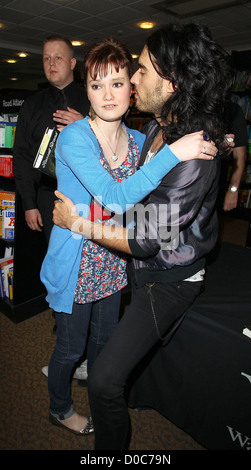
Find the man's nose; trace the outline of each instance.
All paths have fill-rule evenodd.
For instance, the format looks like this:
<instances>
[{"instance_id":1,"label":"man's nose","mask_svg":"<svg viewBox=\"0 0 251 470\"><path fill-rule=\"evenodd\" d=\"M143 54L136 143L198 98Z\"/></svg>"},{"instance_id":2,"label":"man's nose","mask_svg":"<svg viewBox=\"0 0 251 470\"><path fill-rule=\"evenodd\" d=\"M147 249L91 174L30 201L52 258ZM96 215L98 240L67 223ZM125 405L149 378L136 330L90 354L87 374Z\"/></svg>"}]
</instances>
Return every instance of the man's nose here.
<instances>
[{"instance_id":1,"label":"man's nose","mask_svg":"<svg viewBox=\"0 0 251 470\"><path fill-rule=\"evenodd\" d=\"M134 86L138 81L137 79L138 75L138 69L133 75L131 78L131 82Z\"/></svg>"}]
</instances>

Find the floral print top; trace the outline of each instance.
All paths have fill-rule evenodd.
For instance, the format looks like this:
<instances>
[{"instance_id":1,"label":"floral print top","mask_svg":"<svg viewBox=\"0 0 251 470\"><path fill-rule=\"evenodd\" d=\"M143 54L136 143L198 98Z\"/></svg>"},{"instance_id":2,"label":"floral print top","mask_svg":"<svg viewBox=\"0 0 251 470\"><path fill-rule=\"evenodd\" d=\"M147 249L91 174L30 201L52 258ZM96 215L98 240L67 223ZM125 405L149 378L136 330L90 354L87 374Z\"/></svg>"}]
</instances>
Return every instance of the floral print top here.
<instances>
[{"instance_id":1,"label":"floral print top","mask_svg":"<svg viewBox=\"0 0 251 470\"><path fill-rule=\"evenodd\" d=\"M90 240L85 239L83 243L82 257L81 259L74 299L75 303L87 303L101 299L114 293L126 286L127 282L126 265L126 258L116 252L112 252ZM119 182L132 175L135 171L139 161L139 149L132 135L127 132L128 142L128 153L123 163L117 168L111 169L100 145L100 162L107 171ZM116 221L116 216L109 218L100 216L97 220L101 223L105 223L121 225L121 215L120 222ZM95 215L101 212L99 208L94 210Z\"/></svg>"}]
</instances>

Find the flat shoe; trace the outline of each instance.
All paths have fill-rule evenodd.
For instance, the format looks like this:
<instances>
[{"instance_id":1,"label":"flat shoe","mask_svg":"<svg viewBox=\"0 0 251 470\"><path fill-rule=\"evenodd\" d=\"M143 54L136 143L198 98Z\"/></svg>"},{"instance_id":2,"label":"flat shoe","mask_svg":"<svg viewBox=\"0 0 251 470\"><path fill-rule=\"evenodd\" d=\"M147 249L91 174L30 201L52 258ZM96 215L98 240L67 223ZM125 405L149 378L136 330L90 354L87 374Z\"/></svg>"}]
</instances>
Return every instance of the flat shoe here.
<instances>
[{"instance_id":1,"label":"flat shoe","mask_svg":"<svg viewBox=\"0 0 251 470\"><path fill-rule=\"evenodd\" d=\"M85 427L79 431L76 431L64 425L61 420L54 416L50 413L49 416L49 420L53 425L64 428L66 430L77 435L86 435L90 434L94 432L93 422L92 421L92 417L87 417L87 423Z\"/></svg>"}]
</instances>

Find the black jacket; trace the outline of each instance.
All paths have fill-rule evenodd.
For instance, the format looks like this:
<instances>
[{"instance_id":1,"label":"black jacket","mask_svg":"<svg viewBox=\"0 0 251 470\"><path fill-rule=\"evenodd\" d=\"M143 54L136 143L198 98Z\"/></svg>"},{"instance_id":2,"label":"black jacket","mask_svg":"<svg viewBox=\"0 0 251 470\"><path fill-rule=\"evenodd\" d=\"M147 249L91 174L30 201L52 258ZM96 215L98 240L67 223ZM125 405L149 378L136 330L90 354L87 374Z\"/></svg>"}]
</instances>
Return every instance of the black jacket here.
<instances>
[{"instance_id":1,"label":"black jacket","mask_svg":"<svg viewBox=\"0 0 251 470\"><path fill-rule=\"evenodd\" d=\"M134 274L137 285L141 285L147 282L170 282L187 279L205 266L204 256L211 251L217 241L218 227L215 206L218 190L218 181L220 170L219 156L213 160L209 161L195 159L187 162L181 162L168 173L158 188L151 193L142 203L144 207L136 216L136 227L129 232L129 244L133 255ZM159 128L158 124L154 120L148 128L147 137L141 154L140 165L144 162L145 157Z\"/></svg>"},{"instance_id":2,"label":"black jacket","mask_svg":"<svg viewBox=\"0 0 251 470\"><path fill-rule=\"evenodd\" d=\"M62 95L59 89L51 85L47 88L32 95L25 100L19 113L13 152L13 166L15 181L17 189L21 196L24 210L28 210L37 208L37 203L36 198L38 186L42 184L49 187L54 191L56 184L55 180L44 175L38 170L33 168L33 163L42 139L47 126L53 127L57 124L53 121L53 113L58 109L64 109L68 106L76 110L85 116L89 113L89 102L86 93L85 88L79 86L74 81L64 88L65 98Z\"/></svg>"}]
</instances>

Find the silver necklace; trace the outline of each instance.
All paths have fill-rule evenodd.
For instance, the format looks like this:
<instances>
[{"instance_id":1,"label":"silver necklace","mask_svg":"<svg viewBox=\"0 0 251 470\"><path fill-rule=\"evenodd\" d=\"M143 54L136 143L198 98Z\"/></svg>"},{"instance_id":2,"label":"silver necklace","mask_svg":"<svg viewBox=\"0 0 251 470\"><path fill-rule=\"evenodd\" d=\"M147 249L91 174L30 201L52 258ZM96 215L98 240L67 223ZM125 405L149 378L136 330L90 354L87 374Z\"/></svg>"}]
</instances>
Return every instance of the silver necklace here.
<instances>
[{"instance_id":1,"label":"silver necklace","mask_svg":"<svg viewBox=\"0 0 251 470\"><path fill-rule=\"evenodd\" d=\"M117 139L117 143L116 145L115 152L112 148L106 137L98 125L96 119L95 121L96 125L100 132L104 138L109 147L112 152L112 154L111 158L113 162L116 162L118 159L117 153L116 155L118 145L121 132L121 125L119 131L120 129L119 135Z\"/></svg>"}]
</instances>

